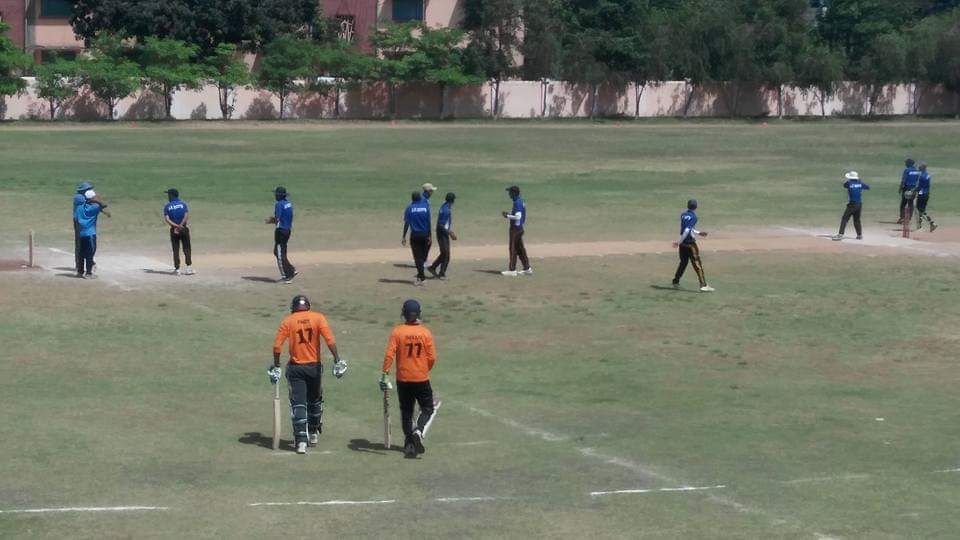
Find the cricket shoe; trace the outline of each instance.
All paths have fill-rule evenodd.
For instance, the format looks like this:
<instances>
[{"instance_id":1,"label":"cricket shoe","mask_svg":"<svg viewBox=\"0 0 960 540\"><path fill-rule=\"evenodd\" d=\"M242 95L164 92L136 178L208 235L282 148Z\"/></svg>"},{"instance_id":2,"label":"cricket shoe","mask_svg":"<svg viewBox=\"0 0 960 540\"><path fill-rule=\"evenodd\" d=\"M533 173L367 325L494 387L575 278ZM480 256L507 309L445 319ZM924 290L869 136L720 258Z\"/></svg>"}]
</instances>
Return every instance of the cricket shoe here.
<instances>
[{"instance_id":1,"label":"cricket shoe","mask_svg":"<svg viewBox=\"0 0 960 540\"><path fill-rule=\"evenodd\" d=\"M531 266L530 268L528 268L518 272L518 274L530 276L534 275L533 274L533 270Z\"/></svg>"},{"instance_id":2,"label":"cricket shoe","mask_svg":"<svg viewBox=\"0 0 960 540\"><path fill-rule=\"evenodd\" d=\"M705 285L699 289L701 293L702 292L714 292L715 290L714 288L708 285Z\"/></svg>"},{"instance_id":3,"label":"cricket shoe","mask_svg":"<svg viewBox=\"0 0 960 540\"><path fill-rule=\"evenodd\" d=\"M937 224L931 222L930 227L930 232L932 233L938 227Z\"/></svg>"},{"instance_id":4,"label":"cricket shoe","mask_svg":"<svg viewBox=\"0 0 960 540\"><path fill-rule=\"evenodd\" d=\"M309 435L309 445L314 447L318 445L319 437L319 432L311 432Z\"/></svg>"},{"instance_id":5,"label":"cricket shoe","mask_svg":"<svg viewBox=\"0 0 960 540\"><path fill-rule=\"evenodd\" d=\"M859 235L855 238L858 240L863 240L863 236L861 235Z\"/></svg>"},{"instance_id":6,"label":"cricket shoe","mask_svg":"<svg viewBox=\"0 0 960 540\"><path fill-rule=\"evenodd\" d=\"M186 266L184 274L187 275L195 275L195 273L193 269L189 266Z\"/></svg>"},{"instance_id":7,"label":"cricket shoe","mask_svg":"<svg viewBox=\"0 0 960 540\"><path fill-rule=\"evenodd\" d=\"M181 276L181 272L180 269L175 269L174 271L174 275L177 276Z\"/></svg>"},{"instance_id":8,"label":"cricket shoe","mask_svg":"<svg viewBox=\"0 0 960 540\"><path fill-rule=\"evenodd\" d=\"M418 277L416 277L414 283L415 286L423 286L424 282L424 280Z\"/></svg>"},{"instance_id":9,"label":"cricket shoe","mask_svg":"<svg viewBox=\"0 0 960 540\"><path fill-rule=\"evenodd\" d=\"M415 448L417 454L421 454L425 453L425 448L422 442L423 437L421 431L418 429L412 433L413 439L413 444Z\"/></svg>"},{"instance_id":10,"label":"cricket shoe","mask_svg":"<svg viewBox=\"0 0 960 540\"><path fill-rule=\"evenodd\" d=\"M438 276L437 274L437 279L444 281L447 280L447 276L443 274L439 274Z\"/></svg>"},{"instance_id":11,"label":"cricket shoe","mask_svg":"<svg viewBox=\"0 0 960 540\"><path fill-rule=\"evenodd\" d=\"M518 272L514 270L507 270L501 272L501 275L511 277L515 277L520 276Z\"/></svg>"},{"instance_id":12,"label":"cricket shoe","mask_svg":"<svg viewBox=\"0 0 960 540\"><path fill-rule=\"evenodd\" d=\"M93 273L89 272L85 274L84 273L84 278L87 279L96 279L96 277Z\"/></svg>"},{"instance_id":13,"label":"cricket shoe","mask_svg":"<svg viewBox=\"0 0 960 540\"><path fill-rule=\"evenodd\" d=\"M437 272L435 268L431 267L427 267L427 271L435 278L439 278L440 277Z\"/></svg>"},{"instance_id":14,"label":"cricket shoe","mask_svg":"<svg viewBox=\"0 0 960 540\"><path fill-rule=\"evenodd\" d=\"M830 238L834 241L840 241L844 239L844 237L842 234L838 234L833 236Z\"/></svg>"},{"instance_id":15,"label":"cricket shoe","mask_svg":"<svg viewBox=\"0 0 960 540\"><path fill-rule=\"evenodd\" d=\"M406 457L411 459L416 458L417 454L417 450L413 442L407 442L405 445L403 450L405 459Z\"/></svg>"},{"instance_id":16,"label":"cricket shoe","mask_svg":"<svg viewBox=\"0 0 960 540\"><path fill-rule=\"evenodd\" d=\"M296 449L296 453L299 454L306 454L307 452L307 442L303 441L297 443Z\"/></svg>"}]
</instances>

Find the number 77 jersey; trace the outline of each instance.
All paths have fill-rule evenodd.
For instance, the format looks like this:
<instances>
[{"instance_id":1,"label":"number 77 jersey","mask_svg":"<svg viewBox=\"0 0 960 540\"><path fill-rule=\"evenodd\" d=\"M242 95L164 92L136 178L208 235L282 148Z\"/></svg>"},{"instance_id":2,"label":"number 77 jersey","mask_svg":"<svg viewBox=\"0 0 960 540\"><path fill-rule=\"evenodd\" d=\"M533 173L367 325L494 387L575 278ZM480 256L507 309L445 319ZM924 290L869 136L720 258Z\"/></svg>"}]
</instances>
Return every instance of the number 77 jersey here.
<instances>
[{"instance_id":1,"label":"number 77 jersey","mask_svg":"<svg viewBox=\"0 0 960 540\"><path fill-rule=\"evenodd\" d=\"M335 345L335 339L324 316L319 313L311 311L299 311L290 314L281 322L274 341L273 352L277 354L281 353L284 341L289 341L290 362L294 364L311 364L320 362L320 356L319 339L323 338L329 348Z\"/></svg>"},{"instance_id":2,"label":"number 77 jersey","mask_svg":"<svg viewBox=\"0 0 960 540\"><path fill-rule=\"evenodd\" d=\"M383 366L383 372L389 372L392 364L396 361L396 379L400 382L422 382L430 380L429 374L436 361L436 352L432 333L424 326L418 323L408 323L395 326L388 340L386 348Z\"/></svg>"}]
</instances>

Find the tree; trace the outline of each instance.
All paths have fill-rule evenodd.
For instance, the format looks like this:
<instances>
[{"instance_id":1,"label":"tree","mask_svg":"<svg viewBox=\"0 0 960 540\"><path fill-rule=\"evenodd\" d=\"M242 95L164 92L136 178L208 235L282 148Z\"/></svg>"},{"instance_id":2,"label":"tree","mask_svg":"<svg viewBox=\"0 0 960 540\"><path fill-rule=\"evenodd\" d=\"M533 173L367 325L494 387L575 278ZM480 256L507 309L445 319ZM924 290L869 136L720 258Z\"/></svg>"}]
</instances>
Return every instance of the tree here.
<instances>
[{"instance_id":1,"label":"tree","mask_svg":"<svg viewBox=\"0 0 960 540\"><path fill-rule=\"evenodd\" d=\"M105 34L96 39L91 49L89 58L85 58L77 61L82 82L107 106L110 121L115 119L117 103L131 94L140 86L141 73L137 64L127 58L122 40L115 35Z\"/></svg>"},{"instance_id":2,"label":"tree","mask_svg":"<svg viewBox=\"0 0 960 540\"><path fill-rule=\"evenodd\" d=\"M868 108L867 114L872 116L875 112L875 107L881 96L883 90L887 85L903 81L906 75L906 68L905 45L902 35L895 33L886 33L878 36L874 39L853 69L858 80L865 85L867 90Z\"/></svg>"},{"instance_id":3,"label":"tree","mask_svg":"<svg viewBox=\"0 0 960 540\"><path fill-rule=\"evenodd\" d=\"M403 59L413 47L415 40L414 33L418 26L414 21L406 23L386 25L370 37L371 44L382 56L376 63L376 77L387 84L389 99L389 114L394 117L397 113L397 87L409 79L408 64L404 63Z\"/></svg>"},{"instance_id":4,"label":"tree","mask_svg":"<svg viewBox=\"0 0 960 540\"><path fill-rule=\"evenodd\" d=\"M954 93L954 115L960 119L960 8L949 14L945 24L946 30L937 37L936 49L929 70L930 80L935 83L942 84L944 88Z\"/></svg>"},{"instance_id":5,"label":"tree","mask_svg":"<svg viewBox=\"0 0 960 540\"><path fill-rule=\"evenodd\" d=\"M231 100L231 96L236 87L248 85L250 81L250 73L239 54L235 45L226 43L221 43L208 55L204 58L205 72L210 81L217 86L218 90L220 108L223 119L231 119L235 106Z\"/></svg>"},{"instance_id":6,"label":"tree","mask_svg":"<svg viewBox=\"0 0 960 540\"><path fill-rule=\"evenodd\" d=\"M832 0L828 8L818 21L817 30L827 43L842 50L852 66L858 65L879 37L895 33L912 21L917 11L916 1L894 0Z\"/></svg>"},{"instance_id":7,"label":"tree","mask_svg":"<svg viewBox=\"0 0 960 540\"><path fill-rule=\"evenodd\" d=\"M11 27L0 21L0 119L2 119L5 112L5 96L17 95L25 89L27 83L20 77L31 64L30 58L13 44L11 40L4 35Z\"/></svg>"},{"instance_id":8,"label":"tree","mask_svg":"<svg viewBox=\"0 0 960 540\"><path fill-rule=\"evenodd\" d=\"M312 67L317 53L316 46L311 42L290 35L278 37L265 47L261 61L260 73L256 76L260 86L276 94L280 101L280 120L285 118L285 105L290 94L301 88L304 79L312 75Z\"/></svg>"},{"instance_id":9,"label":"tree","mask_svg":"<svg viewBox=\"0 0 960 540\"><path fill-rule=\"evenodd\" d=\"M466 0L464 7L464 19L463 26L469 33L470 41L465 52L468 71L476 75L481 75L494 81L493 117L498 117L500 106L500 83L505 78L515 75L517 71L515 58L521 47L520 33L523 26L522 17L523 0Z\"/></svg>"},{"instance_id":10,"label":"tree","mask_svg":"<svg viewBox=\"0 0 960 540\"><path fill-rule=\"evenodd\" d=\"M806 49L809 38L809 27L804 17L808 3L804 0L758 0L748 4L747 16L748 28L754 36L755 56L758 63L760 83L768 90L775 90L777 94L777 116L782 118L784 111L784 102L783 91L784 85L794 81L801 52Z\"/></svg>"},{"instance_id":11,"label":"tree","mask_svg":"<svg viewBox=\"0 0 960 540\"><path fill-rule=\"evenodd\" d=\"M199 47L204 55L210 54L222 42L258 50L278 36L299 33L303 38L311 33L318 18L319 3L315 0L74 0L71 21L75 33L90 43L103 33L121 34L135 38L142 43L149 36L180 40Z\"/></svg>"},{"instance_id":12,"label":"tree","mask_svg":"<svg viewBox=\"0 0 960 540\"><path fill-rule=\"evenodd\" d=\"M845 59L839 51L834 50L822 43L809 45L801 54L798 60L796 83L802 87L811 88L816 92L821 111L821 116L825 116L825 101L830 98L836 90L837 85L844 77Z\"/></svg>"},{"instance_id":13,"label":"tree","mask_svg":"<svg viewBox=\"0 0 960 540\"><path fill-rule=\"evenodd\" d=\"M52 60L36 66L35 71L36 83L35 90L38 97L47 101L49 109L50 120L55 120L58 113L62 112L64 103L77 94L81 81L77 62L56 57Z\"/></svg>"},{"instance_id":14,"label":"tree","mask_svg":"<svg viewBox=\"0 0 960 540\"><path fill-rule=\"evenodd\" d=\"M524 59L522 70L523 79L530 80L555 78L560 74L561 59L562 11L564 7L562 0L523 0L522 11L524 30L524 37L521 49Z\"/></svg>"},{"instance_id":15,"label":"tree","mask_svg":"<svg viewBox=\"0 0 960 540\"><path fill-rule=\"evenodd\" d=\"M314 72L328 77L316 84L317 89L323 93L333 89L334 107L334 117L340 117L340 92L345 88L359 85L375 76L377 62L373 57L359 52L350 43L339 39L339 41L321 46L317 51L314 62Z\"/></svg>"},{"instance_id":16,"label":"tree","mask_svg":"<svg viewBox=\"0 0 960 540\"><path fill-rule=\"evenodd\" d=\"M165 38L147 37L140 50L143 63L143 81L150 90L163 98L165 108L166 118L172 119L171 111L174 92L184 88L195 89L199 87L205 74L204 66L195 62L199 47L175 39Z\"/></svg>"}]
</instances>

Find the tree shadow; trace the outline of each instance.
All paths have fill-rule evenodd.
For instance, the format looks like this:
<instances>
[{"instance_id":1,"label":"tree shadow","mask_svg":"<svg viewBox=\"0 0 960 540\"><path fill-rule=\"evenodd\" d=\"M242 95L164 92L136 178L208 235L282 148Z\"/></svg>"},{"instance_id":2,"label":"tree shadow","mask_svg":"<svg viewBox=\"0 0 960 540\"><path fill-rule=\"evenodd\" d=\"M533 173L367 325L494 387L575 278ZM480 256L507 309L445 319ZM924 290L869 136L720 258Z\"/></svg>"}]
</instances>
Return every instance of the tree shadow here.
<instances>
[{"instance_id":1,"label":"tree shadow","mask_svg":"<svg viewBox=\"0 0 960 540\"><path fill-rule=\"evenodd\" d=\"M144 268L146 269L142 269L144 273L150 274L169 275L171 276L176 275L175 271L169 270L171 271L162 270L148 269Z\"/></svg>"},{"instance_id":2,"label":"tree shadow","mask_svg":"<svg viewBox=\"0 0 960 540\"><path fill-rule=\"evenodd\" d=\"M679 288L675 288L671 286L654 285L650 285L650 288L657 290L660 290L674 292L690 293L699 294L699 291L689 289Z\"/></svg>"},{"instance_id":3,"label":"tree shadow","mask_svg":"<svg viewBox=\"0 0 960 540\"><path fill-rule=\"evenodd\" d=\"M272 450L272 437L258 432L248 432L239 438L238 439L239 443L253 445ZM280 438L280 448L289 447L293 445L293 440Z\"/></svg>"},{"instance_id":4,"label":"tree shadow","mask_svg":"<svg viewBox=\"0 0 960 540\"><path fill-rule=\"evenodd\" d=\"M392 445L387 449L383 443L375 443L365 439L352 439L347 446L350 450L360 452L379 454L383 454L388 451L395 452L403 452L402 446Z\"/></svg>"},{"instance_id":5,"label":"tree shadow","mask_svg":"<svg viewBox=\"0 0 960 540\"><path fill-rule=\"evenodd\" d=\"M277 279L259 276L242 276L241 279L248 281L263 283L277 283L278 281Z\"/></svg>"},{"instance_id":6,"label":"tree shadow","mask_svg":"<svg viewBox=\"0 0 960 540\"><path fill-rule=\"evenodd\" d=\"M381 278L377 281L380 283L391 284L404 284L414 286L415 284L414 280L391 279L385 278Z\"/></svg>"}]
</instances>

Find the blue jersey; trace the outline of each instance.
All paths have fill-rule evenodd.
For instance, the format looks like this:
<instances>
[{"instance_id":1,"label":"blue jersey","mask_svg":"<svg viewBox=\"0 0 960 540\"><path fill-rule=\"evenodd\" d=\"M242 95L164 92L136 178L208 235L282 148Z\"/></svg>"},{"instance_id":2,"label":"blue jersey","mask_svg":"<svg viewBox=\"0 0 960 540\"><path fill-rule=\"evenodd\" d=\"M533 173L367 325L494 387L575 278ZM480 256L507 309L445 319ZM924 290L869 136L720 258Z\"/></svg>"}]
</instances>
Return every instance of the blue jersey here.
<instances>
[{"instance_id":1,"label":"blue jersey","mask_svg":"<svg viewBox=\"0 0 960 540\"><path fill-rule=\"evenodd\" d=\"M932 177L927 171L923 171L920 176L918 181L919 189L918 194L928 196L930 192L931 182Z\"/></svg>"},{"instance_id":2,"label":"blue jersey","mask_svg":"<svg viewBox=\"0 0 960 540\"><path fill-rule=\"evenodd\" d=\"M449 231L452 226L452 211L449 202L445 202L440 208L438 216L437 227L438 231Z\"/></svg>"},{"instance_id":3,"label":"blue jersey","mask_svg":"<svg viewBox=\"0 0 960 540\"><path fill-rule=\"evenodd\" d=\"M72 208L72 212L75 216L78 205L79 206L85 204L86 200L83 194L78 193L73 196L72 202L73 206Z\"/></svg>"},{"instance_id":4,"label":"blue jersey","mask_svg":"<svg viewBox=\"0 0 960 540\"><path fill-rule=\"evenodd\" d=\"M75 213L75 219L79 226L79 237L87 237L94 236L98 233L96 229L98 217L102 209L100 205L96 203L86 204L86 203L77 207Z\"/></svg>"},{"instance_id":5,"label":"blue jersey","mask_svg":"<svg viewBox=\"0 0 960 540\"><path fill-rule=\"evenodd\" d=\"M680 225L680 231L682 242L688 244L695 243L695 232L694 234L695 227L698 222L698 218L693 210L688 209L681 214Z\"/></svg>"},{"instance_id":6,"label":"blue jersey","mask_svg":"<svg viewBox=\"0 0 960 540\"><path fill-rule=\"evenodd\" d=\"M408 225L413 233L430 233L431 220L429 206L425 199L421 199L421 201L413 202L407 207L404 217L405 224Z\"/></svg>"},{"instance_id":7,"label":"blue jersey","mask_svg":"<svg viewBox=\"0 0 960 540\"><path fill-rule=\"evenodd\" d=\"M163 215L168 218L173 223L178 225L182 224L185 216L189 211L186 203L178 199L169 202L164 206Z\"/></svg>"},{"instance_id":8,"label":"blue jersey","mask_svg":"<svg viewBox=\"0 0 960 540\"><path fill-rule=\"evenodd\" d=\"M511 214L515 216L519 216L519 219L511 220L511 226L521 228L524 226L527 216L526 205L522 198L518 197L514 199Z\"/></svg>"},{"instance_id":9,"label":"blue jersey","mask_svg":"<svg viewBox=\"0 0 960 540\"><path fill-rule=\"evenodd\" d=\"M292 230L293 216L293 205L285 199L276 202L275 207L276 228L281 229Z\"/></svg>"},{"instance_id":10,"label":"blue jersey","mask_svg":"<svg viewBox=\"0 0 960 540\"><path fill-rule=\"evenodd\" d=\"M920 175L920 171L914 167L906 167L903 172L900 185L901 189L912 190L918 185Z\"/></svg>"},{"instance_id":11,"label":"blue jersey","mask_svg":"<svg viewBox=\"0 0 960 540\"><path fill-rule=\"evenodd\" d=\"M843 185L844 188L848 190L848 197L849 203L858 204L862 203L862 191L871 189L869 185L859 180L847 180Z\"/></svg>"}]
</instances>

